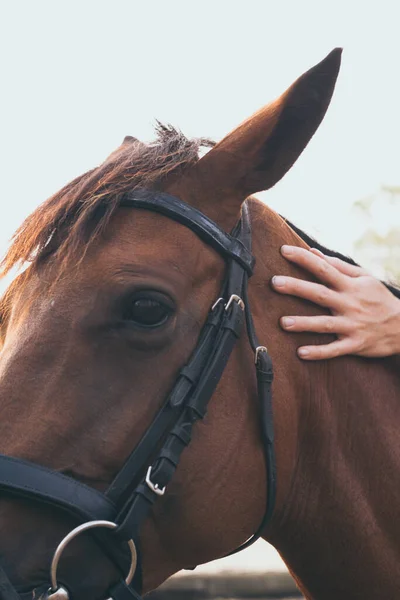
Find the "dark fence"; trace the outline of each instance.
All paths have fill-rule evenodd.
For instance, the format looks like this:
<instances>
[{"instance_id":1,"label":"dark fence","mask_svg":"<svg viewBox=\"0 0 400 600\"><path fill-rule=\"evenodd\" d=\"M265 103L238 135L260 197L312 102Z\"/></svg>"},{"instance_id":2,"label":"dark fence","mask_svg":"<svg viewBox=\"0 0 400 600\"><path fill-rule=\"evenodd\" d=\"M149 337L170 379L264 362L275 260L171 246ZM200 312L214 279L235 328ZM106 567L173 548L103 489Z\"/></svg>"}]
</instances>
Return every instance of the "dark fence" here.
<instances>
[{"instance_id":1,"label":"dark fence","mask_svg":"<svg viewBox=\"0 0 400 600\"><path fill-rule=\"evenodd\" d=\"M287 572L265 573L267 574L252 573L223 572L215 575L198 575L176 576L171 578L155 591L148 595L145 599L152 600L196 600L237 599L292 600L303 598L291 576Z\"/></svg>"}]
</instances>

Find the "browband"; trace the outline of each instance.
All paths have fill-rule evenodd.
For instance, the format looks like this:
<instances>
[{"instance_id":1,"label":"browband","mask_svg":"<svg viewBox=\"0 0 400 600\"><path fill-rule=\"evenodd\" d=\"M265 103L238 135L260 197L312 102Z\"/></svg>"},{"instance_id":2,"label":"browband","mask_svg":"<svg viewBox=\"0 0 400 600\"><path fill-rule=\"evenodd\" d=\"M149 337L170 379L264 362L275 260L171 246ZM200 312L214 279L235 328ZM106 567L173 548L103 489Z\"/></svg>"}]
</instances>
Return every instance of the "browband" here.
<instances>
[{"instance_id":1,"label":"browband","mask_svg":"<svg viewBox=\"0 0 400 600\"><path fill-rule=\"evenodd\" d=\"M251 253L240 240L227 233L217 226L212 220L195 208L189 205L177 198L164 192L154 192L142 189L137 189L123 195L120 204L123 207L128 207L141 208L157 212L173 219L189 228L200 238L220 253L223 257L232 259L238 262L245 270L249 276L252 274L255 260Z\"/></svg>"}]
</instances>

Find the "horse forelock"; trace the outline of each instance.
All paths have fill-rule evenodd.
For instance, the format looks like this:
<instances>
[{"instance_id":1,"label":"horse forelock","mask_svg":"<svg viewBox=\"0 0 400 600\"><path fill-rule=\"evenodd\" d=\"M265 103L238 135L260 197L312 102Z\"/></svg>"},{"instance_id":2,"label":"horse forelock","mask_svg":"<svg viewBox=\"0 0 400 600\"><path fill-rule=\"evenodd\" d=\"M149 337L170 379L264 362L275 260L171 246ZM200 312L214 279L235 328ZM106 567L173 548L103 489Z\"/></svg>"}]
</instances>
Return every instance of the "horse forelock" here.
<instances>
[{"instance_id":1,"label":"horse forelock","mask_svg":"<svg viewBox=\"0 0 400 600\"><path fill-rule=\"evenodd\" d=\"M12 243L0 265L0 278L14 268L30 262L28 269L31 274L35 272L44 259L51 255L57 262L58 273L62 274L68 265L81 262L89 246L104 230L119 204L122 194L139 187L154 188L160 187L165 179L172 174L176 174L198 161L200 148L213 145L212 141L204 138L188 139L183 133L171 126L157 122L155 142L145 144L129 136L125 138L123 143L99 166L74 179L42 204L22 223L13 236ZM25 277L16 279L13 289L24 281Z\"/></svg>"}]
</instances>

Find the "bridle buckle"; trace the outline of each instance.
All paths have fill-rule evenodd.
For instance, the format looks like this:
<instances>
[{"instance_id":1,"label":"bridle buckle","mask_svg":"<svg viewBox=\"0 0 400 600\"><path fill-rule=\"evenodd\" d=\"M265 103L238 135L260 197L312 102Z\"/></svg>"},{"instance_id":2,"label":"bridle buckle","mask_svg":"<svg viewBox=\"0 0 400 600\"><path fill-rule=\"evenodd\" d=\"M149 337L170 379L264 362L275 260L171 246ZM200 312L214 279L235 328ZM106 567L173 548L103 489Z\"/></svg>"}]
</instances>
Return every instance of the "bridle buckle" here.
<instances>
[{"instance_id":1,"label":"bridle buckle","mask_svg":"<svg viewBox=\"0 0 400 600\"><path fill-rule=\"evenodd\" d=\"M244 302L241 297L235 294L232 294L227 303L225 307L225 311L228 311L233 302L237 302L237 303L244 312L245 306Z\"/></svg>"},{"instance_id":2,"label":"bridle buckle","mask_svg":"<svg viewBox=\"0 0 400 600\"><path fill-rule=\"evenodd\" d=\"M258 346L255 351L255 356L254 361L256 366L258 362L259 353L260 354L262 352L268 353L267 347L263 346Z\"/></svg>"},{"instance_id":3,"label":"bridle buckle","mask_svg":"<svg viewBox=\"0 0 400 600\"><path fill-rule=\"evenodd\" d=\"M219 304L224 302L224 298L223 297L219 297L212 306L211 309L211 311L214 311L217 307Z\"/></svg>"},{"instance_id":4,"label":"bridle buckle","mask_svg":"<svg viewBox=\"0 0 400 600\"><path fill-rule=\"evenodd\" d=\"M160 488L158 484L151 481L151 478L152 466L150 466L147 471L145 481L147 485L155 494L159 496L163 496L166 490L166 485L162 488Z\"/></svg>"}]
</instances>

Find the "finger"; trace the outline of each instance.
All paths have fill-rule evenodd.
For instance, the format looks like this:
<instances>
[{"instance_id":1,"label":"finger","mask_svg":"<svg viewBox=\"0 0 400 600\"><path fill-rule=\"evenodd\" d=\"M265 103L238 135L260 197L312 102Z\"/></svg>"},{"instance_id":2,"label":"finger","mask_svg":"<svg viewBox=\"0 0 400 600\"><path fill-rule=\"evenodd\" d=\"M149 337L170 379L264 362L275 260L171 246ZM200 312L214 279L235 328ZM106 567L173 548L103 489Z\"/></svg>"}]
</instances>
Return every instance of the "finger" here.
<instances>
[{"instance_id":1,"label":"finger","mask_svg":"<svg viewBox=\"0 0 400 600\"><path fill-rule=\"evenodd\" d=\"M326 259L304 248L293 246L289 246L283 245L281 249L282 254L285 258L307 270L314 275L315 275L318 280L330 286L338 289L342 289L346 287L347 281L345 275L332 265Z\"/></svg>"},{"instance_id":2,"label":"finger","mask_svg":"<svg viewBox=\"0 0 400 600\"><path fill-rule=\"evenodd\" d=\"M305 346L298 348L297 355L304 360L323 360L354 353L355 349L352 344L347 338L343 340L336 340L328 344L316 346Z\"/></svg>"},{"instance_id":3,"label":"finger","mask_svg":"<svg viewBox=\"0 0 400 600\"><path fill-rule=\"evenodd\" d=\"M338 293L321 284L286 276L274 276L271 281L274 290L280 293L293 295L310 301L320 306L336 309L341 306L340 297Z\"/></svg>"},{"instance_id":4,"label":"finger","mask_svg":"<svg viewBox=\"0 0 400 600\"><path fill-rule=\"evenodd\" d=\"M359 266L348 263L341 259L337 257L333 257L325 255L319 250L311 247L309 251L323 258L342 273L349 276L353 277L357 277L368 274L366 270Z\"/></svg>"},{"instance_id":5,"label":"finger","mask_svg":"<svg viewBox=\"0 0 400 600\"><path fill-rule=\"evenodd\" d=\"M285 316L280 319L280 324L284 330L294 332L306 332L327 333L344 334L349 331L349 325L347 320L340 317L328 315L319 315L310 317L304 316Z\"/></svg>"}]
</instances>

